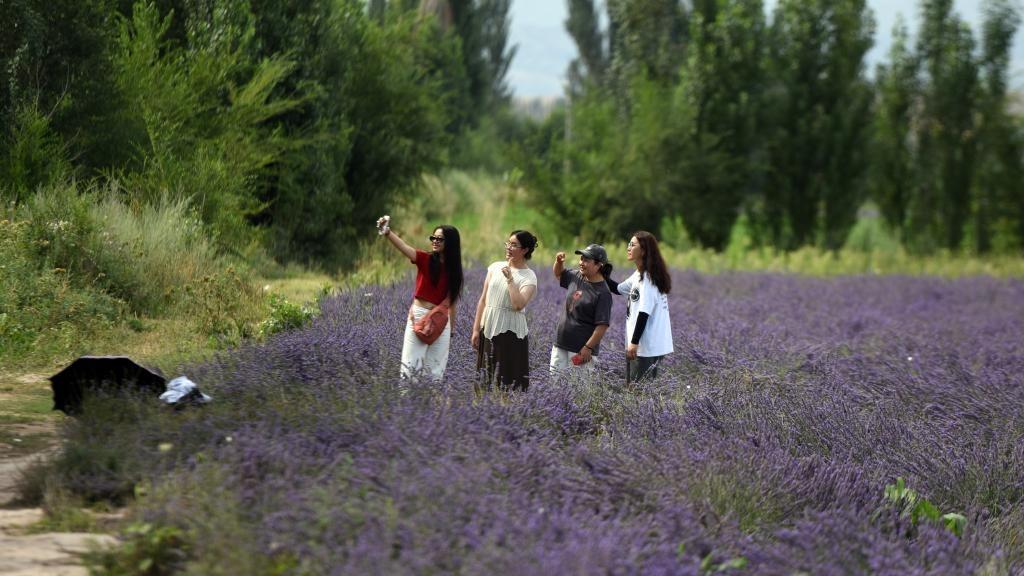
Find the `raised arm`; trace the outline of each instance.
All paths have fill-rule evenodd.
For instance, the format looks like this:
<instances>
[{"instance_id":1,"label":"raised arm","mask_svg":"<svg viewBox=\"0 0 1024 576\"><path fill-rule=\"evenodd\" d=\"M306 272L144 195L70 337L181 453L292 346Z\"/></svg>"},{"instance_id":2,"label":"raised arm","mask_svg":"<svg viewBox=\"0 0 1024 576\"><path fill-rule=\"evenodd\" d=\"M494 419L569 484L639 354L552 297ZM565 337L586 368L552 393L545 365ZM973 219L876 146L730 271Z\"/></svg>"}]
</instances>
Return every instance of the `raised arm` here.
<instances>
[{"instance_id":1,"label":"raised arm","mask_svg":"<svg viewBox=\"0 0 1024 576\"><path fill-rule=\"evenodd\" d=\"M392 245L402 253L412 263L416 264L416 250L410 246L391 230L390 225L390 217L384 216L377 220L377 225L382 235L386 237Z\"/></svg>"},{"instance_id":2,"label":"raised arm","mask_svg":"<svg viewBox=\"0 0 1024 576\"><path fill-rule=\"evenodd\" d=\"M516 311L520 311L524 309L527 304L532 298L536 290L535 286L531 285L520 288L513 280L511 264L511 259L505 266L501 268L507 287L511 304Z\"/></svg>"},{"instance_id":3,"label":"raised arm","mask_svg":"<svg viewBox=\"0 0 1024 576\"><path fill-rule=\"evenodd\" d=\"M554 276L556 280L560 280L562 274L564 270L565 252L558 252L555 256L555 260L552 269Z\"/></svg>"}]
</instances>

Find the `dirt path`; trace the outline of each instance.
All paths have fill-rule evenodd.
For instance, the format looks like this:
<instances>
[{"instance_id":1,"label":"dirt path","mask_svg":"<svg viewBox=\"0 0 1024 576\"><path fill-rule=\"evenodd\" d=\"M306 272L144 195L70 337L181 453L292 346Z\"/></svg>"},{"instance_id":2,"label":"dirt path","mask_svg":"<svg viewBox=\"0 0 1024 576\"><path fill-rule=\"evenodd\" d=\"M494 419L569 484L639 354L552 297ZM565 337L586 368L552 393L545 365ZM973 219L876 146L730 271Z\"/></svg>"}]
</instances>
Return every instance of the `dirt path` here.
<instances>
[{"instance_id":1,"label":"dirt path","mask_svg":"<svg viewBox=\"0 0 1024 576\"><path fill-rule=\"evenodd\" d=\"M38 375L0 376L0 575L35 576L85 576L87 572L77 556L94 545L108 545L117 541L110 535L75 533L29 533L29 528L39 523L44 517L43 509L37 508L18 508L11 505L16 496L16 486L22 471L37 459L51 457L57 448L57 418L39 410L40 403L45 400L46 384L44 377Z\"/></svg>"}]
</instances>

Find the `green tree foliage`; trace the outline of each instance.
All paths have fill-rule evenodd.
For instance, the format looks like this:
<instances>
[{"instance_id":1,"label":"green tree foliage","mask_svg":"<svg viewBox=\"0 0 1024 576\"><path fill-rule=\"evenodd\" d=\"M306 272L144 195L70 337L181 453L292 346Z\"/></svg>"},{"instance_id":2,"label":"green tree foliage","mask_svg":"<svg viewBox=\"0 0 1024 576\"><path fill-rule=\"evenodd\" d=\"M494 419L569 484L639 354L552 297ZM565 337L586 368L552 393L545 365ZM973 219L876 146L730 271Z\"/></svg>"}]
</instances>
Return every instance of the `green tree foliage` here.
<instances>
[{"instance_id":1,"label":"green tree foliage","mask_svg":"<svg viewBox=\"0 0 1024 576\"><path fill-rule=\"evenodd\" d=\"M912 251L926 253L937 249L1006 252L1021 247L1021 202L1017 187L1024 170L1021 164L1022 145L1020 128L1007 109L1007 73L1010 46L1021 21L1018 10L1009 1L991 0L986 4L980 51L969 28L952 10L951 1L929 0L922 3L922 24L915 53L908 50L906 29L898 27L888 64L879 67L872 170L872 194L889 226Z\"/></svg>"},{"instance_id":2,"label":"green tree foliage","mask_svg":"<svg viewBox=\"0 0 1024 576\"><path fill-rule=\"evenodd\" d=\"M914 169L914 153L911 139L920 91L918 80L918 61L908 44L908 32L905 24L901 19L893 29L893 43L889 53L889 63L879 65L876 72L877 97L871 149L871 194L879 206L882 216L892 230L902 237L903 229L907 221L908 207L915 188Z\"/></svg>"},{"instance_id":3,"label":"green tree foliage","mask_svg":"<svg viewBox=\"0 0 1024 576\"><path fill-rule=\"evenodd\" d=\"M916 189L909 206L906 241L915 251L929 251L939 248L960 249L965 226L970 214L973 173L975 168L977 141L975 118L979 99L978 64L974 55L975 44L969 27L952 11L952 0L924 0L922 4L923 19L918 42L918 54L922 67L922 109L916 123L917 160L915 173Z\"/></svg>"},{"instance_id":4,"label":"green tree foliage","mask_svg":"<svg viewBox=\"0 0 1024 576\"><path fill-rule=\"evenodd\" d=\"M565 113L553 116L541 131L541 138L533 141L532 157L548 159L527 164L527 175L536 186L538 200L550 214L582 238L620 238L634 230L656 226L664 215L682 210L688 228L706 246L723 247L737 215L749 174L740 140L724 128L699 130L706 120L700 117L721 111L689 82L667 87L657 81L638 77L631 85L632 104L625 120L615 103L601 96L601 90L579 97ZM743 94L733 94L734 102L743 101ZM572 129L571 139L565 137L565 129ZM725 107L732 112L740 107Z\"/></svg>"},{"instance_id":5,"label":"green tree foliage","mask_svg":"<svg viewBox=\"0 0 1024 576\"><path fill-rule=\"evenodd\" d=\"M592 2L572 2L566 24L582 55L570 68L572 102L562 131L551 132L565 139L557 148L559 156L542 169L532 163L527 174L542 191L537 198L572 227L598 235L619 237L637 228L653 228L666 215L681 215L691 237L706 246L723 249L743 204L760 177L763 162L759 157L760 100L763 89L764 11L760 2L712 0L694 3L689 13L678 1L616 2L608 4L611 43L608 57L602 50L604 33L598 28Z\"/></svg>"},{"instance_id":6,"label":"green tree foliage","mask_svg":"<svg viewBox=\"0 0 1024 576\"><path fill-rule=\"evenodd\" d=\"M508 45L510 0L447 0L452 18L452 31L460 38L464 69L469 80L469 96L473 111L469 124L474 126L481 115L491 111L505 102L510 94L505 77L516 49Z\"/></svg>"},{"instance_id":7,"label":"green tree foliage","mask_svg":"<svg viewBox=\"0 0 1024 576\"><path fill-rule=\"evenodd\" d=\"M4 0L0 5L0 125L10 126L24 107L33 107L49 117L54 131L61 139L69 141L71 156L90 173L116 165L125 160L131 148L130 136L121 131L117 115L121 104L115 86L110 58L115 21L114 0Z\"/></svg>"},{"instance_id":8,"label":"green tree foliage","mask_svg":"<svg viewBox=\"0 0 1024 576\"><path fill-rule=\"evenodd\" d=\"M992 0L985 5L985 16L983 28L983 44L980 63L982 88L978 135L979 147L975 197L973 205L974 221L970 224L973 231L973 248L979 253L994 251L1005 252L1024 246L1024 197L1018 189L1024 176L1022 133L1007 109L1008 70L1013 39L1021 23L1021 15L1008 0Z\"/></svg>"},{"instance_id":9,"label":"green tree foliage","mask_svg":"<svg viewBox=\"0 0 1024 576\"><path fill-rule=\"evenodd\" d=\"M377 26L367 18L359 1L309 0L302 5L269 4L262 8L258 37L264 46L290 46L298 67L288 84L306 97L306 105L285 117L280 127L295 138L306 138L307 144L287 156L278 169L275 185L263 199L269 204L256 221L270 226L270 241L276 253L284 257L340 265L357 256L349 249L360 228L414 183L423 170L438 167L447 146L445 95L441 77L427 66L430 58L445 59L447 45L432 46L435 30L429 26L418 26L414 18L403 18Z\"/></svg>"},{"instance_id":10,"label":"green tree foliage","mask_svg":"<svg viewBox=\"0 0 1024 576\"><path fill-rule=\"evenodd\" d=\"M669 194L665 205L680 213L691 237L708 247L723 250L741 208L760 179L763 169L759 154L761 145L758 132L762 123L760 103L763 90L763 57L765 20L762 2L738 2L726 0L705 0L694 3L690 24L688 59L683 67L678 91L686 104L678 108L689 110L688 121L677 134L681 145L674 156L666 159Z\"/></svg>"},{"instance_id":11,"label":"green tree foliage","mask_svg":"<svg viewBox=\"0 0 1024 576\"><path fill-rule=\"evenodd\" d=\"M480 26L482 34L487 76L489 84L488 95L492 109L505 105L512 93L507 81L507 73L519 47L509 44L509 31L511 19L509 14L512 0L482 0L480 7Z\"/></svg>"},{"instance_id":12,"label":"green tree foliage","mask_svg":"<svg viewBox=\"0 0 1024 576\"><path fill-rule=\"evenodd\" d=\"M629 87L635 78L642 77L670 86L674 83L678 76L680 66L684 60L688 26L686 5L678 0L608 0L607 7L610 27L611 69L620 90Z\"/></svg>"},{"instance_id":13,"label":"green tree foliage","mask_svg":"<svg viewBox=\"0 0 1024 576\"><path fill-rule=\"evenodd\" d=\"M411 189L423 171L439 167L451 141L445 130L468 122L470 76L461 64L460 40L453 34L438 42L439 28L412 15L371 20L359 0L238 1L160 0L135 4L130 0L92 0L43 4L37 0L0 2L0 81L0 116L4 121L0 167L7 196L17 201L38 184L74 173L120 180L123 193L134 203L154 203L166 197L189 199L223 250L237 251L262 238L277 256L333 265L345 264L359 222ZM508 3L474 5L481 55L493 86L508 92L504 80L512 50L506 48ZM500 52L506 59L486 57Z\"/></svg>"},{"instance_id":14,"label":"green tree foliage","mask_svg":"<svg viewBox=\"0 0 1024 576\"><path fill-rule=\"evenodd\" d=\"M564 24L566 29L576 44L579 55L570 64L568 74L570 97L581 96L585 83L589 82L599 86L603 83L609 63L609 53L606 42L606 37L600 26L598 10L593 0L568 0L568 16Z\"/></svg>"},{"instance_id":15,"label":"green tree foliage","mask_svg":"<svg viewBox=\"0 0 1024 576\"><path fill-rule=\"evenodd\" d=\"M742 214L752 241L785 249L814 245L834 250L845 245L867 197L874 199L890 234L915 252L972 250L978 252L1019 250L1024 242L1024 196L1017 191L1023 173L1024 132L1007 105L1008 52L1021 22L1018 7L1009 0L987 0L981 49L948 0L922 0L916 46L903 22L897 25L888 61L878 66L875 84L866 79L863 60L872 43L874 20L865 0L780 0L768 27L758 2L699 0L684 5L670 0L608 1L608 30L601 30L593 0L570 0L566 26L580 53L568 70L570 107L541 127L525 148L546 159L523 162L526 176L538 190L536 200L576 230L620 236L638 222L648 228L663 220L683 223L687 236L705 246L721 249L734 237L730 232ZM594 224L599 215L584 205L601 205L605 219L616 219L617 224Z\"/></svg>"},{"instance_id":16,"label":"green tree foliage","mask_svg":"<svg viewBox=\"0 0 1024 576\"><path fill-rule=\"evenodd\" d=\"M191 198L202 218L225 247L238 248L249 243L252 231L246 219L262 210L260 195L266 185L268 173L289 144L267 126L270 121L298 106L298 101L273 97L276 86L291 72L291 64L280 58L254 62L250 57L254 32L253 21L245 2L222 4L209 12L186 16L186 44L179 47L164 40L174 18L173 13L162 17L155 4L136 4L132 18L121 23L115 64L119 87L127 103L125 114L145 132L139 151L143 170L123 173L127 190L143 202L155 202L167 194L174 198Z\"/></svg>"},{"instance_id":17,"label":"green tree foliage","mask_svg":"<svg viewBox=\"0 0 1024 576\"><path fill-rule=\"evenodd\" d=\"M857 209L864 197L862 175L865 171L872 92L863 72L863 60L872 43L873 19L865 1L815 0L782 0L776 8L771 29L768 73L774 82L768 102L771 127L768 155L771 168L763 196L763 212L758 214L759 226L777 246L792 248L819 242L835 250L841 246L854 222Z\"/></svg>"},{"instance_id":18,"label":"green tree foliage","mask_svg":"<svg viewBox=\"0 0 1024 576\"><path fill-rule=\"evenodd\" d=\"M72 176L74 171L65 142L53 129L50 116L42 113L35 102L20 104L10 119L5 133L0 133L0 201L19 204L26 200L36 189L50 182L61 182Z\"/></svg>"},{"instance_id":19,"label":"green tree foliage","mask_svg":"<svg viewBox=\"0 0 1024 576\"><path fill-rule=\"evenodd\" d=\"M460 134L478 125L481 118L506 106L511 93L507 81L507 74L517 48L509 44L509 36L511 0L373 0L368 6L369 13L380 21L386 20L385 15L391 12L393 21L396 15L401 19L415 13L420 20L433 20L440 35L434 37L433 43L453 46L442 50L456 56L457 62L446 58L430 61L437 66L428 72L444 79L449 96L458 102L454 109L459 112L452 120L449 129L452 134Z\"/></svg>"}]
</instances>

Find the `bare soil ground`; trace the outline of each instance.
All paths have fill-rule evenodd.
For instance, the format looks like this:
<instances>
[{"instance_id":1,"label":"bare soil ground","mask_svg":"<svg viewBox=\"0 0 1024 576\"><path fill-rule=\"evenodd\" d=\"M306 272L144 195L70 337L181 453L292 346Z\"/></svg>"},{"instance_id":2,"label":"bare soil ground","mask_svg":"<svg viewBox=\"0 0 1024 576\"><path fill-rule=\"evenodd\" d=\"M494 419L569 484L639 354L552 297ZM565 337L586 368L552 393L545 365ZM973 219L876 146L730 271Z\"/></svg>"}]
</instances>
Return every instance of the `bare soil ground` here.
<instances>
[{"instance_id":1,"label":"bare soil ground","mask_svg":"<svg viewBox=\"0 0 1024 576\"><path fill-rule=\"evenodd\" d=\"M39 508L20 508L15 505L17 484L24 469L37 459L51 457L57 450L59 441L57 433L60 417L49 411L49 386L45 375L33 374L8 375L0 374L0 574L23 576L76 576L88 574L78 556L92 546L113 544L117 540L111 535L84 533L33 533L44 518L44 511Z\"/></svg>"}]
</instances>

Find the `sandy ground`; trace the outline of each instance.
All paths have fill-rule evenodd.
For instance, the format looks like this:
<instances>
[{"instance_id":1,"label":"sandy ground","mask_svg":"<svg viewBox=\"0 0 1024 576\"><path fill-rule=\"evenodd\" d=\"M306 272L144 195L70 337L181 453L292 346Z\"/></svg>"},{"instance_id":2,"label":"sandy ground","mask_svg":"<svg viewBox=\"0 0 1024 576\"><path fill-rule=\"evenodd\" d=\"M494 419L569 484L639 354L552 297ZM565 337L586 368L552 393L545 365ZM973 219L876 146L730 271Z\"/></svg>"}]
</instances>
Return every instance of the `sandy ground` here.
<instances>
[{"instance_id":1,"label":"sandy ground","mask_svg":"<svg viewBox=\"0 0 1024 576\"><path fill-rule=\"evenodd\" d=\"M52 442L33 453L20 455L0 449L0 575L35 576L85 576L88 572L81 564L78 555L94 546L105 546L115 543L116 539L110 535L75 533L52 533L28 534L27 529L41 520L44 514L41 508L14 508L12 502L16 496L15 488L21 471L36 459L50 457L57 448ZM17 432L29 434L47 433L56 441L55 424L51 421L16 425Z\"/></svg>"}]
</instances>

